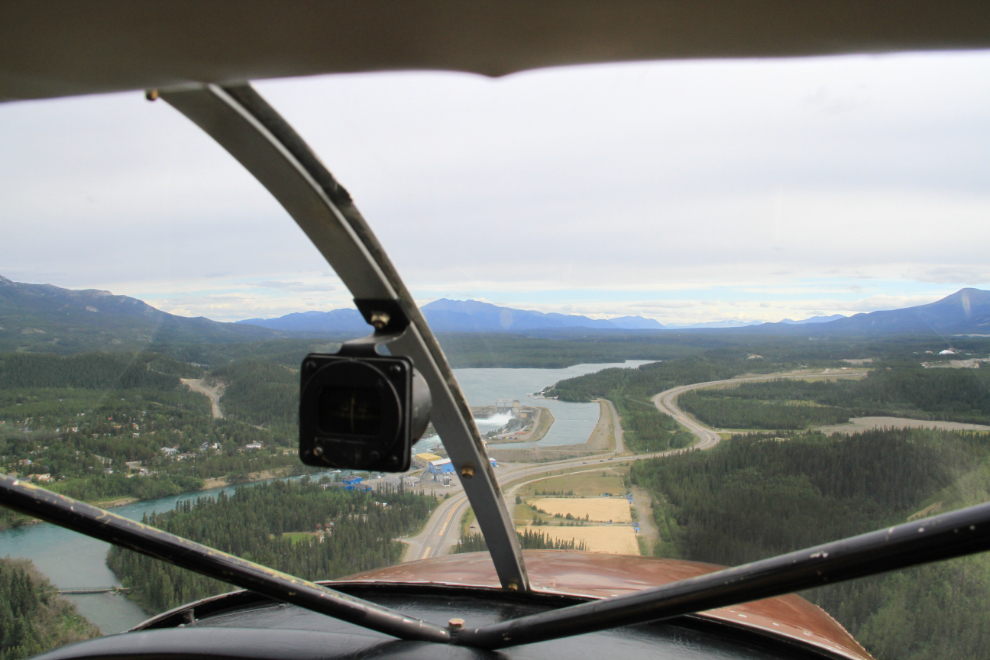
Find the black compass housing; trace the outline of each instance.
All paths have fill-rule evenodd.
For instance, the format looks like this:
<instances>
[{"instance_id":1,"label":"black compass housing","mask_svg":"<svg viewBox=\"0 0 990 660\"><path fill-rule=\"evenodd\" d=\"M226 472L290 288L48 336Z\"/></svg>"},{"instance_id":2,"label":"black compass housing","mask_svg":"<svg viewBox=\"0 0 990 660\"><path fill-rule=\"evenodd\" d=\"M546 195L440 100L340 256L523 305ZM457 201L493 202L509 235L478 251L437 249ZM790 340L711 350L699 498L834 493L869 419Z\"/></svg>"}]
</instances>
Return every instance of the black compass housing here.
<instances>
[{"instance_id":1,"label":"black compass housing","mask_svg":"<svg viewBox=\"0 0 990 660\"><path fill-rule=\"evenodd\" d=\"M305 464L317 467L403 473L410 468L412 444L421 437L429 422L431 401L428 385L408 357L392 356L361 357L319 354L309 354L303 362L301 372L300 423L300 458Z\"/></svg>"}]
</instances>

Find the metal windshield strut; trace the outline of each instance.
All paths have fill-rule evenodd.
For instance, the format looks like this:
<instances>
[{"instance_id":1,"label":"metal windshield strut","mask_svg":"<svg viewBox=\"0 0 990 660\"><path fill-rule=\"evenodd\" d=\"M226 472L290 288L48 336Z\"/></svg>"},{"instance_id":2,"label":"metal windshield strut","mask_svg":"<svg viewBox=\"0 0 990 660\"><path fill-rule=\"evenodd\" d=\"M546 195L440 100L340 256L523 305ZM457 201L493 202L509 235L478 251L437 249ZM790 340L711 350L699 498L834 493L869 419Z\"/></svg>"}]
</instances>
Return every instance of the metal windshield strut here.
<instances>
[{"instance_id":1,"label":"metal windshield strut","mask_svg":"<svg viewBox=\"0 0 990 660\"><path fill-rule=\"evenodd\" d=\"M245 560L86 504L9 477L0 477L0 504L28 515L36 517L72 530L281 601L403 639L446 643L450 641L450 633L443 628L383 607Z\"/></svg>"},{"instance_id":2,"label":"metal windshield strut","mask_svg":"<svg viewBox=\"0 0 990 660\"><path fill-rule=\"evenodd\" d=\"M224 87L200 84L159 91L161 97L208 133L272 193L329 263L353 295L360 311L369 322L376 304L399 307L411 324L389 347L393 354L410 356L429 384L433 404L432 421L458 474L483 533L503 588L529 590L529 584L514 526L470 410L444 354L421 313L383 249L347 193L294 130L248 85Z\"/></svg>"},{"instance_id":3,"label":"metal windshield strut","mask_svg":"<svg viewBox=\"0 0 990 660\"><path fill-rule=\"evenodd\" d=\"M658 620L743 603L934 561L958 557L990 549L990 502L926 519L846 539L638 592L564 608L478 628L466 628L455 635L454 643L477 648L494 649L572 636L615 627Z\"/></svg>"}]
</instances>

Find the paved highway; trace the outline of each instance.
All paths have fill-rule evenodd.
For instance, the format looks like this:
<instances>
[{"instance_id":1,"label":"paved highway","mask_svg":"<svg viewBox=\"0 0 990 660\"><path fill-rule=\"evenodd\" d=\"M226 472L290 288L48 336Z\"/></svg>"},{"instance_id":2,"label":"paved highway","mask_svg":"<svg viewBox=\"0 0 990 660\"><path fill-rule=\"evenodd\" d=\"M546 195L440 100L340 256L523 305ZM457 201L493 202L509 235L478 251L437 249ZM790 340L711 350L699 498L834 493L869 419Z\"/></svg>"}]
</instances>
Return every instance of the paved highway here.
<instances>
[{"instance_id":1,"label":"paved highway","mask_svg":"<svg viewBox=\"0 0 990 660\"><path fill-rule=\"evenodd\" d=\"M614 452L616 455L624 453L624 438L619 416L613 402L606 399L606 402L612 417L612 425L615 442L615 448Z\"/></svg>"},{"instance_id":2,"label":"paved highway","mask_svg":"<svg viewBox=\"0 0 990 660\"><path fill-rule=\"evenodd\" d=\"M455 545L460 537L460 524L463 516L469 507L469 503L463 491L459 489L451 492L450 498L442 501L439 507L434 511L423 532L416 536L404 540L409 546L404 557L404 562L441 556L448 553L450 548ZM587 465L610 462L623 462L660 455L656 454L622 457L614 457L608 453L586 457L538 464L518 464L496 468L496 474L503 491L511 484L525 478ZM510 511L514 505L514 500L505 502Z\"/></svg>"},{"instance_id":3,"label":"paved highway","mask_svg":"<svg viewBox=\"0 0 990 660\"><path fill-rule=\"evenodd\" d=\"M671 416L698 438L699 442L690 449L706 450L715 447L721 438L717 432L702 424L679 408L676 402L678 396L691 390L748 382L788 378L826 377L831 378L862 377L863 372L821 372L802 371L737 378L700 383L672 388L653 397L654 403L660 411ZM404 540L409 545L403 561L411 561L446 555L460 538L460 523L469 506L466 496L458 487L433 513L424 531L417 536ZM538 464L504 464L495 471L507 501L526 478L597 463L624 463L642 459L660 457L681 452L686 450L673 450L664 452L624 456L619 455L623 450L623 435L617 412L610 400L608 406L612 416L616 442L615 452ZM513 500L505 502L510 511L515 504Z\"/></svg>"},{"instance_id":4,"label":"paved highway","mask_svg":"<svg viewBox=\"0 0 990 660\"><path fill-rule=\"evenodd\" d=\"M451 498L442 501L439 507L434 511L423 532L416 536L404 540L409 546L404 557L404 561L411 561L446 555L457 542L460 537L460 526L462 518L469 506L466 496L461 489L451 492ZM661 456L674 452L665 452L626 456L616 456L610 453L538 464L516 464L509 466L503 465L495 470L501 487L506 495L506 505L511 512L514 505L514 489L523 484L519 482L528 478L580 467L584 465L602 467L601 463L609 464L624 463L641 459Z\"/></svg>"},{"instance_id":5,"label":"paved highway","mask_svg":"<svg viewBox=\"0 0 990 660\"><path fill-rule=\"evenodd\" d=\"M672 417L700 439L693 449L709 449L717 445L721 438L715 431L699 422L692 416L680 409L676 402L680 395L693 390L722 386L735 385L740 383L781 379L810 378L861 378L864 371L840 371L827 370L823 371L802 371L741 377L723 380L706 382L676 387L665 391L653 397L653 401L659 410Z\"/></svg>"},{"instance_id":6,"label":"paved highway","mask_svg":"<svg viewBox=\"0 0 990 660\"><path fill-rule=\"evenodd\" d=\"M715 446L721 438L716 432L701 424L678 407L676 403L677 397L683 393L699 387L711 385L711 383L676 387L656 395L653 399L655 405L662 412L669 415L699 438L699 442L695 447L699 449L708 449Z\"/></svg>"}]
</instances>

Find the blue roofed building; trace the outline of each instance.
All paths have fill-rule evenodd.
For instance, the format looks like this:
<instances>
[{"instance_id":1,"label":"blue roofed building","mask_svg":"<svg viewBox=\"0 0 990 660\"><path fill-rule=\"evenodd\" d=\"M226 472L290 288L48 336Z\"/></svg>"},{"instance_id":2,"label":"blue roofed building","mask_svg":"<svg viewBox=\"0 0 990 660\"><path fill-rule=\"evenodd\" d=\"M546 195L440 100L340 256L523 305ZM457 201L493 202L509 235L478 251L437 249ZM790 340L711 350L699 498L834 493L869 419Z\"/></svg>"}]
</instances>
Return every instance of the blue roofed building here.
<instances>
[{"instance_id":1,"label":"blue roofed building","mask_svg":"<svg viewBox=\"0 0 990 660\"><path fill-rule=\"evenodd\" d=\"M439 460L431 461L428 465L428 471L432 474L436 475L454 473L454 467L450 459L448 458Z\"/></svg>"}]
</instances>

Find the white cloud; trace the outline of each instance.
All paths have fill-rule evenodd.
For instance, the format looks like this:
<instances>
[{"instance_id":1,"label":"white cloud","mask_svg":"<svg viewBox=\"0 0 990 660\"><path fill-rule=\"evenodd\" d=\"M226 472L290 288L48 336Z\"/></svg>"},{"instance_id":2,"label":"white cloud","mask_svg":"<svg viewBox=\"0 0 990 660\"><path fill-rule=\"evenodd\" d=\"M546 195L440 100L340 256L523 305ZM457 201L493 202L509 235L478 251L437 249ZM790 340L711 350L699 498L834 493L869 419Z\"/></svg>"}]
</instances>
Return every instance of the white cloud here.
<instances>
[{"instance_id":1,"label":"white cloud","mask_svg":"<svg viewBox=\"0 0 990 660\"><path fill-rule=\"evenodd\" d=\"M990 281L990 268L982 264L973 264L972 266L962 265L953 265L939 266L927 269L917 268L911 273L912 279L923 282L929 282L941 284L952 283L959 283L969 285L979 285Z\"/></svg>"},{"instance_id":2,"label":"white cloud","mask_svg":"<svg viewBox=\"0 0 990 660\"><path fill-rule=\"evenodd\" d=\"M267 82L258 88L289 119L350 191L416 296L426 299L455 294L598 315L646 314L670 322L811 315L810 311L833 313L990 283L984 250L990 241L990 169L985 167L990 131L990 53L773 60L769 61L653 63L547 70L492 80L460 74L383 74ZM164 103L147 104L140 94L0 105L0 227L0 274L20 280L113 290L160 302L167 309L228 319L348 305L350 296L336 278L325 279L325 262L270 195L204 134Z\"/></svg>"},{"instance_id":3,"label":"white cloud","mask_svg":"<svg viewBox=\"0 0 990 660\"><path fill-rule=\"evenodd\" d=\"M631 307L636 307L642 309L660 308L665 309L689 309L697 306L697 303L685 301L652 301L648 302L639 302L628 305Z\"/></svg>"},{"instance_id":4,"label":"white cloud","mask_svg":"<svg viewBox=\"0 0 990 660\"><path fill-rule=\"evenodd\" d=\"M297 292L324 292L333 291L337 288L333 285L323 284L318 284L314 285L301 282L286 282L270 280L256 282L255 287L265 288Z\"/></svg>"},{"instance_id":5,"label":"white cloud","mask_svg":"<svg viewBox=\"0 0 990 660\"><path fill-rule=\"evenodd\" d=\"M898 309L932 303L949 294L953 291L945 291L943 295L890 296L886 295L872 296L868 298L856 301L846 302L834 301L829 307L838 311L833 313L856 313Z\"/></svg>"}]
</instances>

